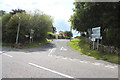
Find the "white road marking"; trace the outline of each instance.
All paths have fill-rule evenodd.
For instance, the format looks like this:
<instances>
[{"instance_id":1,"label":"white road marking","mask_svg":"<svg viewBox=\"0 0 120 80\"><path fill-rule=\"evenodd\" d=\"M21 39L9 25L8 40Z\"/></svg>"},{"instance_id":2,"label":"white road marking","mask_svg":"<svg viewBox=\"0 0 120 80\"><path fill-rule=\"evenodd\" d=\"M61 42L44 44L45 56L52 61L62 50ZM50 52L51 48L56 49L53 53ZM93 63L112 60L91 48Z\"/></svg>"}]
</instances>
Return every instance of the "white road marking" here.
<instances>
[{"instance_id":1,"label":"white road marking","mask_svg":"<svg viewBox=\"0 0 120 80\"><path fill-rule=\"evenodd\" d=\"M104 65L104 64L96 62L92 63L88 61L76 59L66 58L68 57L58 56L54 55L55 58L60 58L61 59L74 61L79 61L81 63L90 63L97 66ZM116 68L117 66L106 65L105 67L112 68ZM47 56L51 56L53 55L49 55ZM52 50L51 51L52 53Z\"/></svg>"},{"instance_id":2,"label":"white road marking","mask_svg":"<svg viewBox=\"0 0 120 80\"><path fill-rule=\"evenodd\" d=\"M114 66L108 65L104 67L112 68L116 68Z\"/></svg>"},{"instance_id":3,"label":"white road marking","mask_svg":"<svg viewBox=\"0 0 120 80\"><path fill-rule=\"evenodd\" d=\"M67 50L67 49L63 47L62 46L60 50L68 51Z\"/></svg>"},{"instance_id":4,"label":"white road marking","mask_svg":"<svg viewBox=\"0 0 120 80\"><path fill-rule=\"evenodd\" d=\"M33 63L28 63L31 65L45 70L50 72L55 73L68 78L75 78L68 75L55 71L48 68L43 67L35 64Z\"/></svg>"},{"instance_id":5,"label":"white road marking","mask_svg":"<svg viewBox=\"0 0 120 80\"><path fill-rule=\"evenodd\" d=\"M102 65L102 63L91 63L94 65Z\"/></svg>"},{"instance_id":6,"label":"white road marking","mask_svg":"<svg viewBox=\"0 0 120 80\"><path fill-rule=\"evenodd\" d=\"M48 55L49 56L50 56L52 52L56 50L56 48L52 48L54 49L51 49Z\"/></svg>"},{"instance_id":7,"label":"white road marking","mask_svg":"<svg viewBox=\"0 0 120 80\"><path fill-rule=\"evenodd\" d=\"M5 53L2 53L5 55L10 57L14 57Z\"/></svg>"},{"instance_id":8,"label":"white road marking","mask_svg":"<svg viewBox=\"0 0 120 80\"><path fill-rule=\"evenodd\" d=\"M82 63L89 63L86 61L79 61Z\"/></svg>"}]
</instances>

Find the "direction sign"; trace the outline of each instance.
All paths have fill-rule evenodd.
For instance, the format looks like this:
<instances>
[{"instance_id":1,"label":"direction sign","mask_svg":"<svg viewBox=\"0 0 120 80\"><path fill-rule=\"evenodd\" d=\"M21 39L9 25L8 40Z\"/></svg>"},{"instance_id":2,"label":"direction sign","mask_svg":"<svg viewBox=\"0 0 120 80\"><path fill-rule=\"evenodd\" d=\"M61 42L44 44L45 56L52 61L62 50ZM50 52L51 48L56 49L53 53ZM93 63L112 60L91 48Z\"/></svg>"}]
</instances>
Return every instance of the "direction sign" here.
<instances>
[{"instance_id":1,"label":"direction sign","mask_svg":"<svg viewBox=\"0 0 120 80\"><path fill-rule=\"evenodd\" d=\"M92 33L91 37L96 39L100 39L100 27L95 27L97 28L92 28Z\"/></svg>"}]
</instances>

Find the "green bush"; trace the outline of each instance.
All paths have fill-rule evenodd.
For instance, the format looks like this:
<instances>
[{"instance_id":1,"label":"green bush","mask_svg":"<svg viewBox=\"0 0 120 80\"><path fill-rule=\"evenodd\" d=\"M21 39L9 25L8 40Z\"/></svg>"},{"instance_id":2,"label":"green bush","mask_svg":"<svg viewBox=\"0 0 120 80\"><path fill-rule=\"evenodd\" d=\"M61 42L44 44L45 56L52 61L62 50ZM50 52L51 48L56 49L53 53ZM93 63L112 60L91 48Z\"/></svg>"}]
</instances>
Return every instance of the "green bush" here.
<instances>
[{"instance_id":1,"label":"green bush","mask_svg":"<svg viewBox=\"0 0 120 80\"><path fill-rule=\"evenodd\" d=\"M47 38L50 39L55 39L56 38L56 34L51 32L47 32Z\"/></svg>"},{"instance_id":2,"label":"green bush","mask_svg":"<svg viewBox=\"0 0 120 80\"><path fill-rule=\"evenodd\" d=\"M62 35L58 35L58 39L65 39L65 36Z\"/></svg>"},{"instance_id":3,"label":"green bush","mask_svg":"<svg viewBox=\"0 0 120 80\"><path fill-rule=\"evenodd\" d=\"M32 14L24 13L18 13L11 15L13 14L8 13L3 15L2 18L2 34L3 32L2 37L3 35L2 41L5 43L10 43L14 44L16 41L16 37L18 30L18 25L20 26L19 33L18 43L25 44L23 43L29 42L29 41L31 30L35 30L34 31L32 35L33 37L33 41L38 42L46 38L47 38L47 32L51 30L52 28L52 18L48 15L42 13L41 15L41 12L36 12ZM28 37L24 36L27 35L28 35Z\"/></svg>"}]
</instances>

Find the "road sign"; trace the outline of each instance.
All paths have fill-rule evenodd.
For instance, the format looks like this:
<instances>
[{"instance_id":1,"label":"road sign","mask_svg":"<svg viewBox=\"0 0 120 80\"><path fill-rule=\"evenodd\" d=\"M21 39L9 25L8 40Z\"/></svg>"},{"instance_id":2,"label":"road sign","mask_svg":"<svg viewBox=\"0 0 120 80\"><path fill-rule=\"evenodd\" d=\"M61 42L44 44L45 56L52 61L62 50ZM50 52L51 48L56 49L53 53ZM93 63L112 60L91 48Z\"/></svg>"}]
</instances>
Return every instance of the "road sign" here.
<instances>
[{"instance_id":1,"label":"road sign","mask_svg":"<svg viewBox=\"0 0 120 80\"><path fill-rule=\"evenodd\" d=\"M94 34L100 34L100 27L95 27L97 28L92 28L93 35Z\"/></svg>"},{"instance_id":2,"label":"road sign","mask_svg":"<svg viewBox=\"0 0 120 80\"><path fill-rule=\"evenodd\" d=\"M97 28L92 28L92 32L91 37L96 39L100 39L100 27L95 27Z\"/></svg>"},{"instance_id":3,"label":"road sign","mask_svg":"<svg viewBox=\"0 0 120 80\"><path fill-rule=\"evenodd\" d=\"M100 28L102 27L95 27L97 28L92 28L91 41L93 41L93 50L95 47L95 41L97 38L97 51L99 47L99 39L101 39Z\"/></svg>"},{"instance_id":4,"label":"road sign","mask_svg":"<svg viewBox=\"0 0 120 80\"><path fill-rule=\"evenodd\" d=\"M100 36L100 34L91 34L92 38L98 39L102 38Z\"/></svg>"}]
</instances>

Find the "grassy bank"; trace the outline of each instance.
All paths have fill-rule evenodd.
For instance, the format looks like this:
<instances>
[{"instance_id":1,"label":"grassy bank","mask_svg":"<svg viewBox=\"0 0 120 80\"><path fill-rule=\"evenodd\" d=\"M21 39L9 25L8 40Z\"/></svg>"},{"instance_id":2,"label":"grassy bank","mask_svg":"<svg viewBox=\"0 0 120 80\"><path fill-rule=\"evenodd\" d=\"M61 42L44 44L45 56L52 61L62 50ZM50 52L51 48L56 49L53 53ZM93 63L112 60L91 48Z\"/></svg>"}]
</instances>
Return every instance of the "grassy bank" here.
<instances>
[{"instance_id":1,"label":"grassy bank","mask_svg":"<svg viewBox=\"0 0 120 80\"><path fill-rule=\"evenodd\" d=\"M25 44L19 47L20 48L13 47L14 44L4 44L3 42L2 46L4 47L17 49L22 49L31 48L38 47L45 44L45 43L50 42L54 39L45 39L39 42L34 42Z\"/></svg>"},{"instance_id":2,"label":"grassy bank","mask_svg":"<svg viewBox=\"0 0 120 80\"><path fill-rule=\"evenodd\" d=\"M84 40L80 39L73 39L69 42L68 43L70 47L71 47L80 53L83 54L94 57L94 58L103 60L114 63L120 64L120 59L119 61L118 57L120 57L120 56L119 56L116 54L112 53L108 53L104 52L91 49L89 44Z\"/></svg>"}]
</instances>

